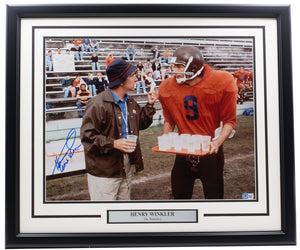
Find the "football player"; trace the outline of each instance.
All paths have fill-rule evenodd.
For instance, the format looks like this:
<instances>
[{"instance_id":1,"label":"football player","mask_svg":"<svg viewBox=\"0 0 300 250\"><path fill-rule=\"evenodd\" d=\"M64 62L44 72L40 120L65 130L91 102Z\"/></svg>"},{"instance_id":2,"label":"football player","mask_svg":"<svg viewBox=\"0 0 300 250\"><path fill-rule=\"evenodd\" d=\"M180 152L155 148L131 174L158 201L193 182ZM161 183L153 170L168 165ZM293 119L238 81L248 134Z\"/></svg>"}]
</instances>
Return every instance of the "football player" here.
<instances>
[{"instance_id":1,"label":"football player","mask_svg":"<svg viewBox=\"0 0 300 250\"><path fill-rule=\"evenodd\" d=\"M236 124L236 109L237 87L232 76L229 72L212 70L209 66L205 65L203 57L199 49L191 46L182 46L175 51L171 63L174 63L174 75L162 82L159 88L159 100L163 109L164 120L163 133L166 134L173 131L176 125L180 134L193 134L208 135L215 139L210 142L210 150L208 155L200 157L177 155L172 171L171 177L172 187L172 193L175 199L191 199L195 180L198 178L202 181L204 193L206 199L223 199L224 188L223 181L224 155L222 146L224 142L231 134ZM221 132L217 138L215 138L215 130L219 128L221 123L223 124Z\"/></svg>"}]
</instances>

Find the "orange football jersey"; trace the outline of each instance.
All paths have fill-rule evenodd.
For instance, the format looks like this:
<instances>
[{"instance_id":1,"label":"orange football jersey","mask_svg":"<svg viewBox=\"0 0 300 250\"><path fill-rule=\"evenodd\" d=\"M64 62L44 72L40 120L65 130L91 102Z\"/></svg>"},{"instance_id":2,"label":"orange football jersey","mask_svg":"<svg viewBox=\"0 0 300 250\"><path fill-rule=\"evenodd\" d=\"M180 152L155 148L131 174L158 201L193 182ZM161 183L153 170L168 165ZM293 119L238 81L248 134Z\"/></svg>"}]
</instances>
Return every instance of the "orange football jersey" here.
<instances>
[{"instance_id":1,"label":"orange football jersey","mask_svg":"<svg viewBox=\"0 0 300 250\"><path fill-rule=\"evenodd\" d=\"M229 72L212 70L209 66L205 65L203 77L200 82L192 86L185 84L179 85L176 80L175 76L169 78L162 82L159 88L159 100L162 106L165 121L173 125L177 126L180 134L186 133L189 134L197 134L214 136L215 129L219 127L222 120L224 124L230 124L234 129L236 122L236 111L237 89L233 76Z\"/></svg>"},{"instance_id":2,"label":"orange football jersey","mask_svg":"<svg viewBox=\"0 0 300 250\"><path fill-rule=\"evenodd\" d=\"M245 69L244 73L240 73L239 71L235 71L234 73L234 77L237 78L237 84L245 84L245 81L247 81L249 76L249 71L246 71Z\"/></svg>"}]
</instances>

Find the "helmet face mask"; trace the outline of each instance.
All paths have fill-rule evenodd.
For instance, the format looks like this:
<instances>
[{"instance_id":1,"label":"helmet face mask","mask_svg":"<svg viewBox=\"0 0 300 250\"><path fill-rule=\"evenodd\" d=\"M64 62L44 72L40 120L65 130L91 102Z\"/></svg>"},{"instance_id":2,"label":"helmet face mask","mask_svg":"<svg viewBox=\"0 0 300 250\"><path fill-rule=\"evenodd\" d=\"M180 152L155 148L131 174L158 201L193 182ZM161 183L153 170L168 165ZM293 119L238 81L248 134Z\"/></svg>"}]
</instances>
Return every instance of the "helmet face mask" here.
<instances>
[{"instance_id":1,"label":"helmet face mask","mask_svg":"<svg viewBox=\"0 0 300 250\"><path fill-rule=\"evenodd\" d=\"M181 74L185 76L181 78L176 78L177 82L180 84L182 84L187 81L192 80L196 77L200 75L204 67L203 68L203 64L204 62L203 57L199 49L195 47L189 46L183 46L179 48L174 52L174 57L172 57L170 63L172 63L176 65L182 65L185 67L183 72L172 72L175 74Z\"/></svg>"}]
</instances>

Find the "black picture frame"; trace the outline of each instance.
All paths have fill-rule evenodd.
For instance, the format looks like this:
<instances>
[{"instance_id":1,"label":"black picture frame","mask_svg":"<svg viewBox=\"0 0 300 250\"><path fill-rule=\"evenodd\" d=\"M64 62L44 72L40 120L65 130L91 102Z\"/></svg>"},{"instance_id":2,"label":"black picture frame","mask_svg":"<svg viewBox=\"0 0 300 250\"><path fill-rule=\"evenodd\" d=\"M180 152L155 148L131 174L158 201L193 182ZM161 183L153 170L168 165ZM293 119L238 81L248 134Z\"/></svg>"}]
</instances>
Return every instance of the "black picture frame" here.
<instances>
[{"instance_id":1,"label":"black picture frame","mask_svg":"<svg viewBox=\"0 0 300 250\"><path fill-rule=\"evenodd\" d=\"M7 11L6 80L6 198L5 213L6 248L78 247L140 247L149 246L153 247L162 246L215 246L266 245L296 245L296 239L294 154L292 72L291 53L291 37L290 6L265 6L243 5L163 5L121 5L69 5L7 6ZM40 233L22 234L19 230L19 209L20 147L19 134L20 123L19 119L20 115L20 25L21 18L73 17L77 18L86 17L137 17L135 16L160 17L209 17L216 18L220 17L243 18L276 18L278 25L277 29L278 35L279 108L280 128L280 155L281 183L280 181L282 200L281 206L282 214L282 227L280 231L216 233L143 233L135 234L131 233L107 234L44 234Z\"/></svg>"}]
</instances>

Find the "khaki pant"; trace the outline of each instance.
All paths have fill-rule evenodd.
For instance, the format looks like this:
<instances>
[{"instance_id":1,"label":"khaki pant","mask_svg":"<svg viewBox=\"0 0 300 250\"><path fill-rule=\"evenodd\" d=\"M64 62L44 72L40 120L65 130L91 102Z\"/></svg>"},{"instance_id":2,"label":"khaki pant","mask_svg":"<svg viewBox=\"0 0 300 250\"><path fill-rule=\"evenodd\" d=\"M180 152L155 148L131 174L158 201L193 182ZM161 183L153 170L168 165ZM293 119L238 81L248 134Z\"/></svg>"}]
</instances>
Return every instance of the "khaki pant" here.
<instances>
[{"instance_id":1,"label":"khaki pant","mask_svg":"<svg viewBox=\"0 0 300 250\"><path fill-rule=\"evenodd\" d=\"M88 187L90 195L91 200L95 201L100 200L130 200L131 188L131 178L132 176L131 171L131 167L129 157L127 154L124 154L124 169L127 177L121 178L112 178L98 177L88 174Z\"/></svg>"}]
</instances>

